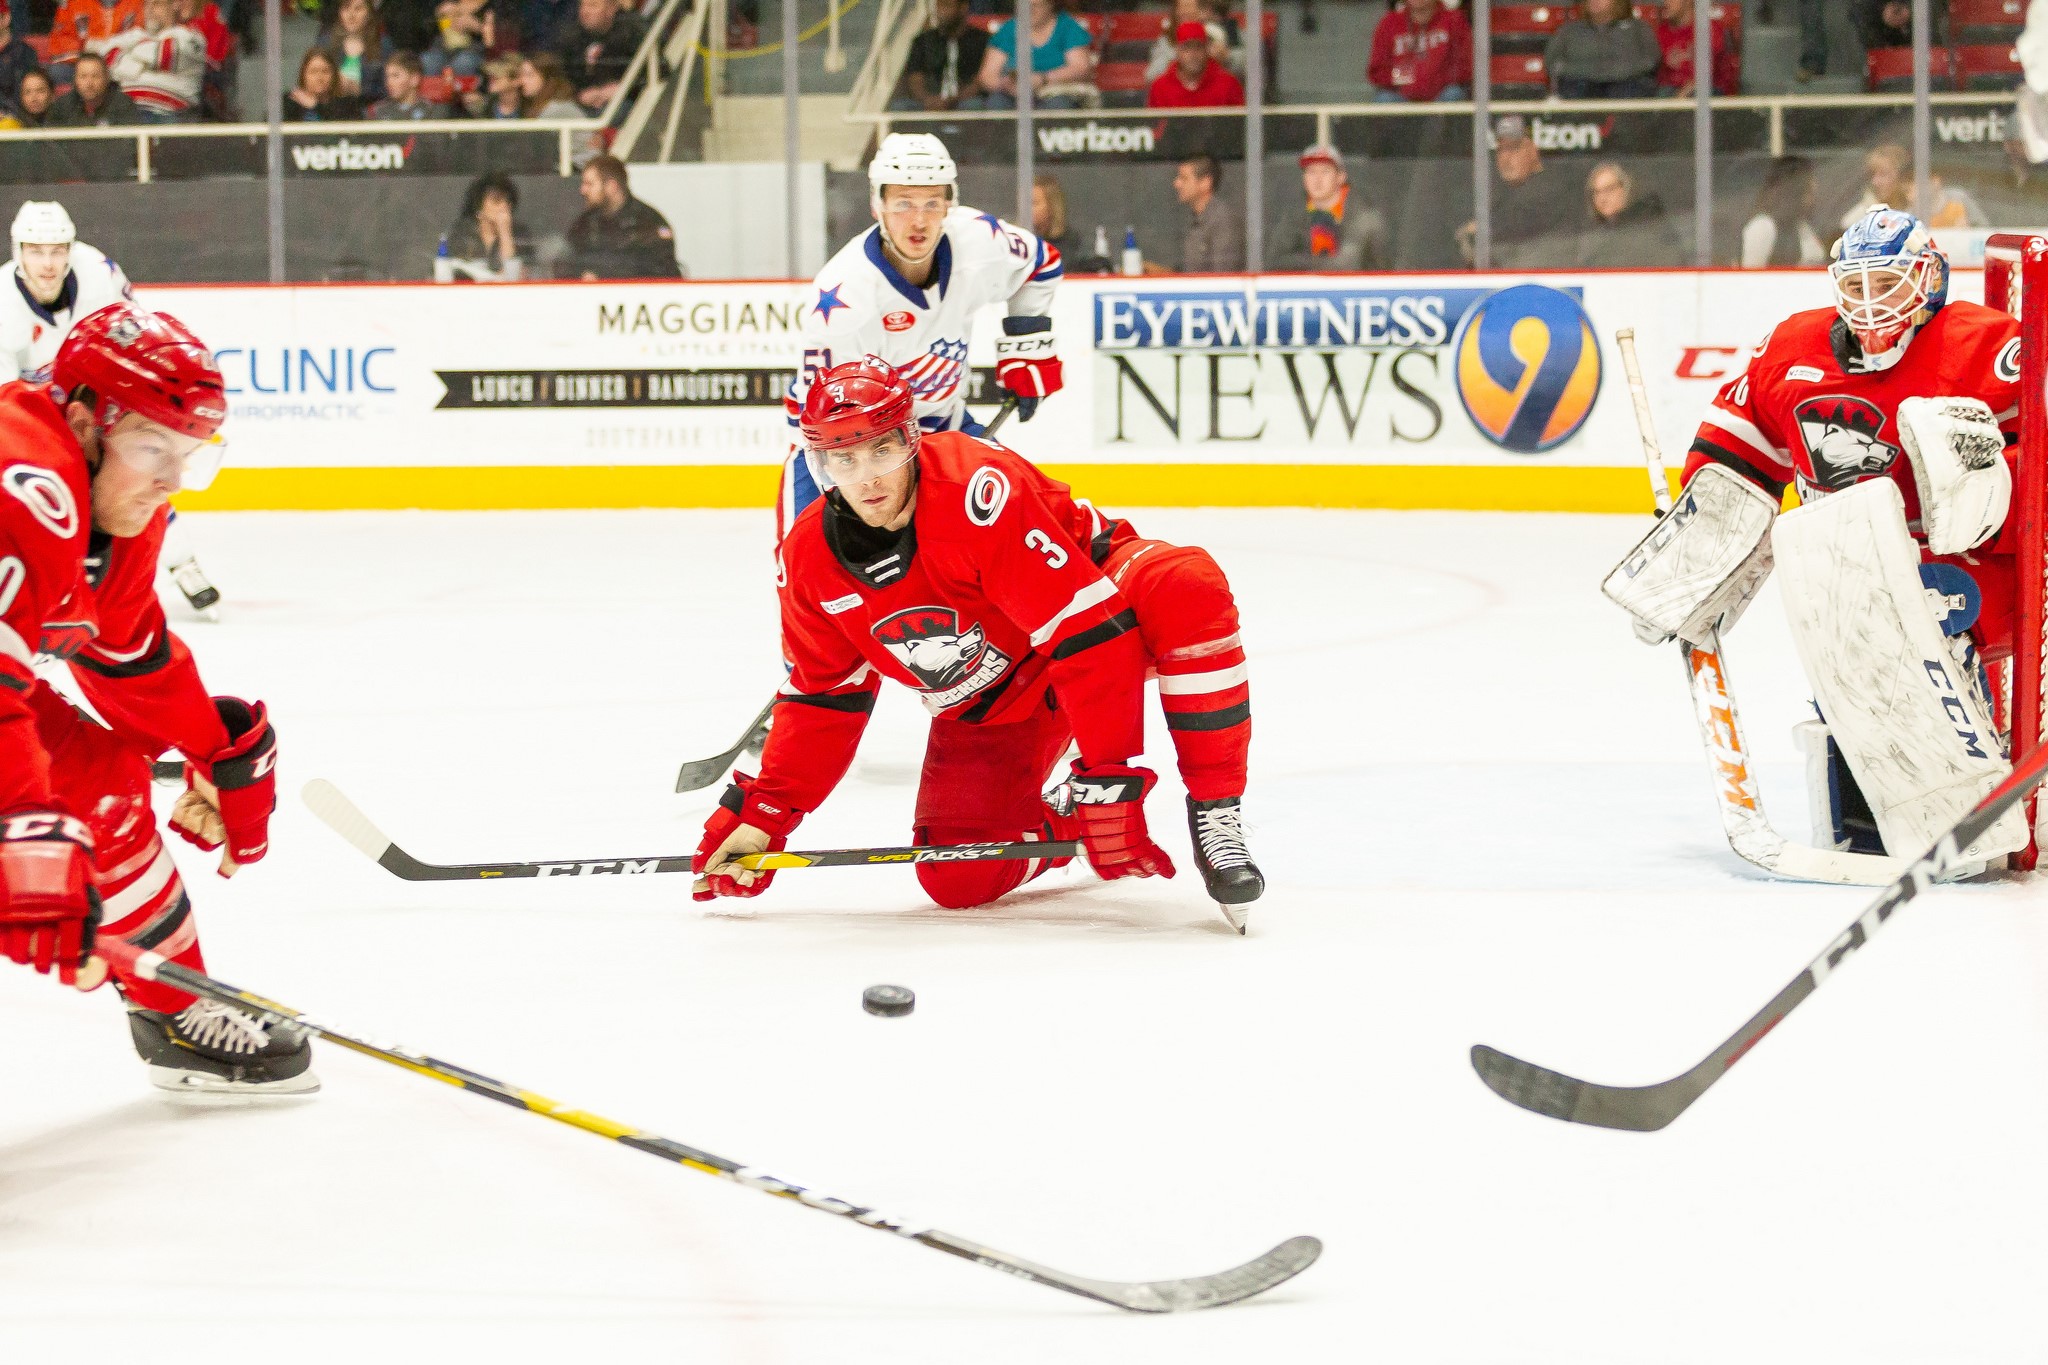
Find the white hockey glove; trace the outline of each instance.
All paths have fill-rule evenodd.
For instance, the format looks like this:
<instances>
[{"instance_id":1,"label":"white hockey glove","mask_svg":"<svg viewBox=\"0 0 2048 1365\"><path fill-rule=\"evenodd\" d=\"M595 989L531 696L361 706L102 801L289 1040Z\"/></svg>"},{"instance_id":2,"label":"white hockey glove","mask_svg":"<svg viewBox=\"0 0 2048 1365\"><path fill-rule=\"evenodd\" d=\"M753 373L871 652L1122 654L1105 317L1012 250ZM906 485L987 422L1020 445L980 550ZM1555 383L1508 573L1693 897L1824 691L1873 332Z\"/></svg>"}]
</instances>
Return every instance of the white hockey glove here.
<instances>
[{"instance_id":1,"label":"white hockey glove","mask_svg":"<svg viewBox=\"0 0 2048 1365\"><path fill-rule=\"evenodd\" d=\"M1603 593L1633 616L1638 639L1657 646L1675 637L1698 643L1709 631L1731 629L1772 569L1770 530L1779 508L1766 492L1726 467L1711 464L1702 467L1680 493L1671 512L1661 519L1602 582Z\"/></svg>"},{"instance_id":2,"label":"white hockey glove","mask_svg":"<svg viewBox=\"0 0 2048 1365\"><path fill-rule=\"evenodd\" d=\"M1902 444L1911 462L1920 496L1921 524L1930 550L1937 555L1961 554L1984 544L2000 529L2009 509L2012 490L2011 472L2003 456L2005 441L1989 407L1977 399L1951 397L1931 398L1912 397L1900 402L1897 418Z\"/></svg>"}]
</instances>

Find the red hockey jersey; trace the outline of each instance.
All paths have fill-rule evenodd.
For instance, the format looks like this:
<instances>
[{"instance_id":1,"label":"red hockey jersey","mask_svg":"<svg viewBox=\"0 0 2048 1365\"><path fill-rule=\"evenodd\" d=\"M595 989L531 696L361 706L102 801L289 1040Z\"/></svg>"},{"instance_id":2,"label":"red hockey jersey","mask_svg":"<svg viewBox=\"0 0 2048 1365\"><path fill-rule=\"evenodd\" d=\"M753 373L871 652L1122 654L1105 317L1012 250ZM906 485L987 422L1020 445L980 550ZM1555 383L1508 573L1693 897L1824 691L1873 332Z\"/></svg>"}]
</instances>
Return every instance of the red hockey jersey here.
<instances>
[{"instance_id":1,"label":"red hockey jersey","mask_svg":"<svg viewBox=\"0 0 2048 1365\"><path fill-rule=\"evenodd\" d=\"M1950 302L1922 326L1897 364L1875 373L1845 373L1829 339L1838 314L1831 308L1797 313L1778 326L1752 354L1746 370L1717 393L1692 445L1685 472L1688 479L1705 462L1724 463L1778 496L1795 481L1803 500L1876 477L1889 477L1901 486L1909 521L1919 517L1919 498L1910 462L1900 445L1895 418L1899 402L1908 397L1975 397L1988 404L2008 437L2007 460L2015 459L2018 417L2018 321L2007 313L1967 302ZM1997 553L1997 540L1978 553Z\"/></svg>"},{"instance_id":2,"label":"red hockey jersey","mask_svg":"<svg viewBox=\"0 0 2048 1365\"><path fill-rule=\"evenodd\" d=\"M923 436L917 457L917 500L911 523L900 533L876 532L821 497L798 518L780 547L778 582L785 656L793 669L780 697L755 792L800 811L815 810L846 773L884 675L914 688L933 715L990 725L1015 720L1048 703L1048 686L1071 722L1084 764L1127 763L1141 751L1145 657L1133 612L1097 566L1113 547L1136 535L1125 523L1107 519L1012 451L963 433L941 432Z\"/></svg>"},{"instance_id":3,"label":"red hockey jersey","mask_svg":"<svg viewBox=\"0 0 2048 1365\"><path fill-rule=\"evenodd\" d=\"M153 585L168 510L160 510L142 534L119 540L92 529L90 483L83 452L46 385L13 382L0 387L0 813L51 804L49 757L38 738L26 696L37 684L30 663L37 652L67 660L85 696L116 731L152 756L172 746L189 756L204 757L224 749L230 741L186 647L168 630Z\"/></svg>"}]
</instances>

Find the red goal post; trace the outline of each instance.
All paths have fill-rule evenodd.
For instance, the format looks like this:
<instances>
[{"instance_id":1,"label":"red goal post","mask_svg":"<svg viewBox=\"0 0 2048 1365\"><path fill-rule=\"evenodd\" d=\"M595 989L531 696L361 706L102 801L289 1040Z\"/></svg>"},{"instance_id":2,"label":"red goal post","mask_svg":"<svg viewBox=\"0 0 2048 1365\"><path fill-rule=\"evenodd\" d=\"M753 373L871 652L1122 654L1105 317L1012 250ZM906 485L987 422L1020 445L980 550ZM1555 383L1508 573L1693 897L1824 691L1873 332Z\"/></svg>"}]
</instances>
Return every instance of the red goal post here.
<instances>
[{"instance_id":1,"label":"red goal post","mask_svg":"<svg viewBox=\"0 0 2048 1365\"><path fill-rule=\"evenodd\" d=\"M2041 745L2048 697L2043 690L2048 641L2043 628L2044 598L2048 598L2048 463L2048 235L2001 233L1989 237L1985 251L1985 303L2019 317L2021 390L2018 456L2009 528L2015 544L2018 585L2013 658L1992 666L1994 706L2001 706L2009 720L2011 758L2016 765ZM2026 849L2011 856L2015 868L2033 869L2038 857L2037 842L2031 838ZM2026 807L2030 831L2036 828L2037 797L2029 797Z\"/></svg>"}]
</instances>

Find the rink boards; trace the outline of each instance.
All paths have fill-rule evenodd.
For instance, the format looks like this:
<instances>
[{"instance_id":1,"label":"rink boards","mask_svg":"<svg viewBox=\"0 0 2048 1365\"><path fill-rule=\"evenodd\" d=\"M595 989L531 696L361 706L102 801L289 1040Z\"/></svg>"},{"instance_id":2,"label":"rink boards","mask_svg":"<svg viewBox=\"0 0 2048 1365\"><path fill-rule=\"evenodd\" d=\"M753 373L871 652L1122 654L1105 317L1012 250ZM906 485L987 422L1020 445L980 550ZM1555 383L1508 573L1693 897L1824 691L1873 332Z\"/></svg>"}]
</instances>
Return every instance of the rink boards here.
<instances>
[{"instance_id":1,"label":"rink boards","mask_svg":"<svg viewBox=\"0 0 2048 1365\"><path fill-rule=\"evenodd\" d=\"M1011 422L1003 440L1108 503L1155 506L1311 506L1632 512L1648 506L1632 409L1613 343L1615 328L1634 327L1667 459L1679 464L1703 407L1777 318L1831 301L1824 271L1072 278L1060 285L1054 319L1067 384L1029 424ZM614 285L153 287L141 299L180 316L216 349L230 395L229 463L212 489L182 495L181 506L220 509L743 507L772 504L789 433L781 397L802 360L801 327L820 290L783 281ZM992 350L1000 310L978 321L965 379L982 418L993 413ZM1982 275L1958 272L1955 293L1977 298Z\"/></svg>"}]
</instances>

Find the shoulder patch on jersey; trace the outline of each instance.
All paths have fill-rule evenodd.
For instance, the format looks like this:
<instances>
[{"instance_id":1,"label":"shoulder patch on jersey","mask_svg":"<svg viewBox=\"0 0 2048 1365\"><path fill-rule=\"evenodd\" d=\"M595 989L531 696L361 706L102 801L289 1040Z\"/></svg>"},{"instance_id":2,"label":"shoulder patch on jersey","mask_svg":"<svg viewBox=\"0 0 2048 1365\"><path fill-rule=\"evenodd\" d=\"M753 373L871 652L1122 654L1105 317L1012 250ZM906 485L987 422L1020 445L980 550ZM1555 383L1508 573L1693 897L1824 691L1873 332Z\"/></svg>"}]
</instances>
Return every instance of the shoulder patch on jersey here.
<instances>
[{"instance_id":1,"label":"shoulder patch on jersey","mask_svg":"<svg viewBox=\"0 0 2048 1365\"><path fill-rule=\"evenodd\" d=\"M821 601L820 608L828 614L840 614L859 606L863 600L858 593L852 593L827 601Z\"/></svg>"},{"instance_id":2,"label":"shoulder patch on jersey","mask_svg":"<svg viewBox=\"0 0 2048 1365\"><path fill-rule=\"evenodd\" d=\"M39 523L61 539L70 539L78 533L80 525L76 500L62 479L50 470L30 464L13 464L0 473L0 486L24 504Z\"/></svg>"},{"instance_id":3,"label":"shoulder patch on jersey","mask_svg":"<svg viewBox=\"0 0 2048 1365\"><path fill-rule=\"evenodd\" d=\"M2018 382L2020 375L2020 338L2012 337L1998 352L1994 361L1994 372L1999 381L2011 383Z\"/></svg>"},{"instance_id":4,"label":"shoulder patch on jersey","mask_svg":"<svg viewBox=\"0 0 2048 1365\"><path fill-rule=\"evenodd\" d=\"M881 321L884 329L892 333L908 330L915 325L916 319L909 311L895 310L883 314Z\"/></svg>"},{"instance_id":5,"label":"shoulder patch on jersey","mask_svg":"<svg viewBox=\"0 0 2048 1365\"><path fill-rule=\"evenodd\" d=\"M966 487L965 506L967 517L975 526L990 527L1000 516L1007 502L1011 489L1007 476L993 466L983 465L972 475Z\"/></svg>"},{"instance_id":6,"label":"shoulder patch on jersey","mask_svg":"<svg viewBox=\"0 0 2048 1365\"><path fill-rule=\"evenodd\" d=\"M1818 382L1824 379L1825 375L1824 371L1814 366L1801 364L1790 367L1785 377L1788 382Z\"/></svg>"}]
</instances>

